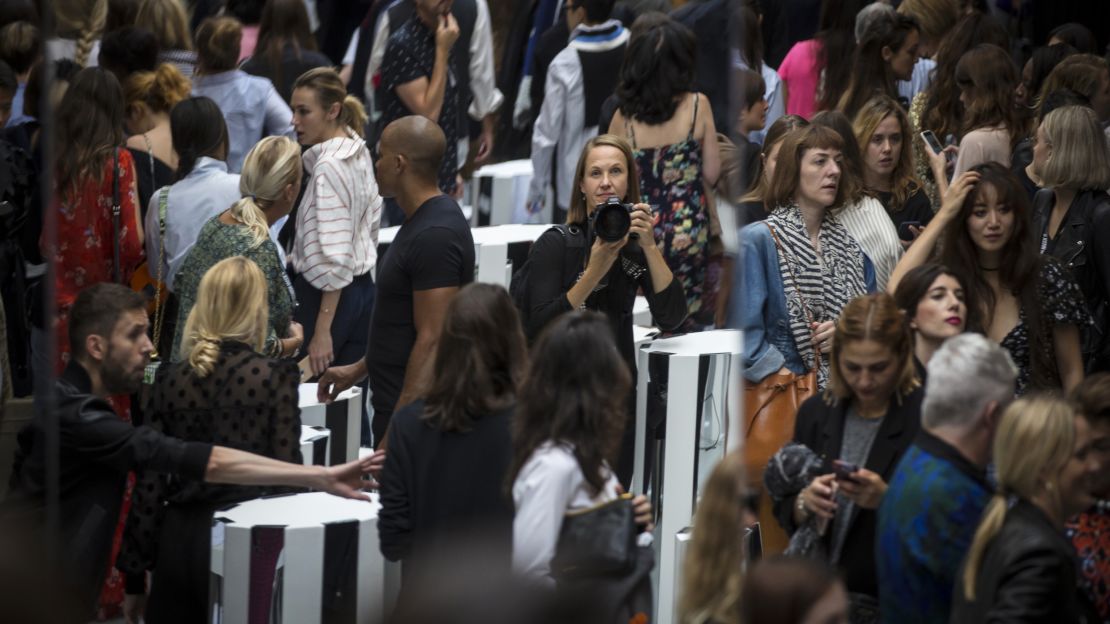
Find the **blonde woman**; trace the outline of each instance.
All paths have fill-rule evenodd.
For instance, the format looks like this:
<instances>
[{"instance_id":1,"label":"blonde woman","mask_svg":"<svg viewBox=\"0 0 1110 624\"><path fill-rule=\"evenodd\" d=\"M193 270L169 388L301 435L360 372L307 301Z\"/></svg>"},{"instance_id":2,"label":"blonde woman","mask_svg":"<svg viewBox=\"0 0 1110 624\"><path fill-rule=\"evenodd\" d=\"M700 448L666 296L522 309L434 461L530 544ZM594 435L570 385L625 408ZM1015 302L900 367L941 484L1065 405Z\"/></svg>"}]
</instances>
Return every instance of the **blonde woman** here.
<instances>
[{"instance_id":1,"label":"blonde woman","mask_svg":"<svg viewBox=\"0 0 1110 624\"><path fill-rule=\"evenodd\" d=\"M1081 343L1086 371L1093 372L1110 371L1110 341L1106 334L1110 321L1107 306L1110 301L1110 242L1104 234L1110 226L1110 197L1106 192L1110 187L1110 148L1102 133L1102 126L1093 110L1087 107L1066 106L1048 114L1037 130L1033 151L1032 169L1045 186L1034 198L1033 231L1041 252L1065 262L1078 283L1094 322L1081 328Z\"/></svg>"},{"instance_id":2,"label":"blonde woman","mask_svg":"<svg viewBox=\"0 0 1110 624\"><path fill-rule=\"evenodd\" d=\"M135 19L135 26L152 32L157 38L159 45L158 59L160 63L171 63L187 78L191 78L196 69L197 55L193 48L185 5L181 0L141 0Z\"/></svg>"},{"instance_id":3,"label":"blonde woman","mask_svg":"<svg viewBox=\"0 0 1110 624\"><path fill-rule=\"evenodd\" d=\"M725 456L714 469L706 483L704 493L697 506L691 542L684 566L683 591L680 607L680 621L684 624L708 624L740 621L740 596L743 584L745 563L747 557L742 530L757 523L758 494L753 497L748 488L742 453L732 452Z\"/></svg>"},{"instance_id":4,"label":"blonde woman","mask_svg":"<svg viewBox=\"0 0 1110 624\"><path fill-rule=\"evenodd\" d=\"M56 22L56 36L45 41L45 57L51 60L72 59L81 67L97 65L101 37L104 30L108 12L108 0L55 0L52 5Z\"/></svg>"},{"instance_id":5,"label":"blonde woman","mask_svg":"<svg viewBox=\"0 0 1110 624\"><path fill-rule=\"evenodd\" d=\"M268 331L267 280L257 263L239 255L219 261L204 275L186 324L182 346L185 361L159 368L149 414L152 426L177 439L230 447L298 465L303 461L299 448L300 420L297 404L299 373L294 363L261 355ZM151 622L202 622L206 620L211 520L213 511L221 506L275 492L272 488L206 484L179 480L167 481L154 474L145 474L136 488L118 566L132 578L148 570L154 573L146 619ZM129 593L138 593L138 588L129 585Z\"/></svg>"},{"instance_id":6,"label":"blonde woman","mask_svg":"<svg viewBox=\"0 0 1110 624\"><path fill-rule=\"evenodd\" d=\"M174 290L180 301L171 358L175 361L188 358L189 352L181 349L185 338L185 323L198 297L198 289L205 274L220 261L235 256L242 256L254 262L263 271L267 287L264 298L267 302L269 320L261 349L272 357L293 357L298 353L302 340L302 329L291 320L295 300L275 243L271 240L269 228L290 212L299 192L302 166L298 144L285 137L267 137L258 143L247 156L239 182L242 198L206 223L175 277Z\"/></svg>"},{"instance_id":7,"label":"blonde woman","mask_svg":"<svg viewBox=\"0 0 1110 624\"><path fill-rule=\"evenodd\" d=\"M310 177L298 209L291 260L297 297L301 305L296 318L303 325L312 374L323 374L330 365L349 365L365 357L369 335L370 311L374 308L375 292L374 274L382 206L370 153L362 135L367 116L362 104L347 92L337 73L332 68L316 68L302 74L293 84L292 100L294 128L300 143L307 148L303 162ZM369 420L364 418L364 442L369 443Z\"/></svg>"},{"instance_id":8,"label":"blonde woman","mask_svg":"<svg viewBox=\"0 0 1110 624\"><path fill-rule=\"evenodd\" d=\"M1095 503L1089 488L1102 468L1092 448L1094 437L1088 423L1061 399L1044 396L1019 399L1002 414L993 442L993 457L999 487L983 514L957 581L951 617L952 624L994 621L1019 622L1079 622L1085 613L1077 591L1075 551L1063 534L1064 521Z\"/></svg>"}]
</instances>

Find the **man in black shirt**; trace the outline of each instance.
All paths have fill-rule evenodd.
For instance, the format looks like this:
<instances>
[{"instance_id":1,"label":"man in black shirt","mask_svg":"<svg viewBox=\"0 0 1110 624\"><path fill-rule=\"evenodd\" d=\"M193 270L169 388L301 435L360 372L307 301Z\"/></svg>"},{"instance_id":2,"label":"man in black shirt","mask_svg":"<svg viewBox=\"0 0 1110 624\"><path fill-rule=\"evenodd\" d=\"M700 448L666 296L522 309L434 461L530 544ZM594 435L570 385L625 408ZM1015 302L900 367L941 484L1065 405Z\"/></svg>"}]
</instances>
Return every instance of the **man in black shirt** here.
<instances>
[{"instance_id":1,"label":"man in black shirt","mask_svg":"<svg viewBox=\"0 0 1110 624\"><path fill-rule=\"evenodd\" d=\"M108 396L138 392L153 348L147 332L149 326L144 296L118 284L97 284L80 292L71 310L69 332L72 359L56 384L56 404L52 415L57 421L59 448L58 483L48 483L47 418L42 413L20 433L12 479L12 492L0 512L0 517L20 525L41 529L49 489L56 488L59 504L60 534L56 536L64 567L82 589L82 603L92 608L108 568L112 539L120 511L128 471L147 469L215 483L311 487L349 498L369 499L359 491L361 474L370 468L370 459L329 468L290 464L229 448L169 438L148 427L135 427L117 417L107 400Z\"/></svg>"},{"instance_id":2,"label":"man in black shirt","mask_svg":"<svg viewBox=\"0 0 1110 624\"><path fill-rule=\"evenodd\" d=\"M390 124L382 133L375 175L383 197L394 197L406 218L378 267L376 300L372 316L367 358L352 365L329 368L319 380L319 400L328 401L369 374L374 417L372 427L376 444L383 441L391 415L397 408L415 400L431 374L432 358L449 302L460 288L473 280L475 261L474 244L469 225L456 202L441 192L435 179L447 145L441 128L423 116L406 116Z\"/></svg>"}]
</instances>

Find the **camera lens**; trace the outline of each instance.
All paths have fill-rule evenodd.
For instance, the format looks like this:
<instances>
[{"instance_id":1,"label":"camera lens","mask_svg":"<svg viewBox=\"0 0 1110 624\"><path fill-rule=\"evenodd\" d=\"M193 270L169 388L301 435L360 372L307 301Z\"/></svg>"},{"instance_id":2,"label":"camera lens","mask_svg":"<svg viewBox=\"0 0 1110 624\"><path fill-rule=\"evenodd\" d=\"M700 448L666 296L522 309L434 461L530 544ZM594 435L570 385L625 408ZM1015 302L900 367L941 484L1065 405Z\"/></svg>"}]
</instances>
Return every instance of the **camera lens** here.
<instances>
[{"instance_id":1,"label":"camera lens","mask_svg":"<svg viewBox=\"0 0 1110 624\"><path fill-rule=\"evenodd\" d=\"M622 240L629 231L631 224L630 214L625 206L619 202L599 205L596 210L594 228L598 237L607 242L616 242Z\"/></svg>"}]
</instances>

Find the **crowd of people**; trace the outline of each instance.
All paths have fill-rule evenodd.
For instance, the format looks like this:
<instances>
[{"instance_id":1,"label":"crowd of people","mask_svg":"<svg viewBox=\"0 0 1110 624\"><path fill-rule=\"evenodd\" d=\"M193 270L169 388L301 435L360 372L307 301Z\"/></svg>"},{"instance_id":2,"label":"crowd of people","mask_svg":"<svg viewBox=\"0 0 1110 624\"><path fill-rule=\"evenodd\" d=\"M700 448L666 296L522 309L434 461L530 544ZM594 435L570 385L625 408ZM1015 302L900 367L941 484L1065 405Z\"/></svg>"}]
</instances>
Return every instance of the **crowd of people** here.
<instances>
[{"instance_id":1,"label":"crowd of people","mask_svg":"<svg viewBox=\"0 0 1110 624\"><path fill-rule=\"evenodd\" d=\"M1105 36L1076 22L1041 24L1042 4L974 0L534 0L519 3L496 0L54 0L49 31L39 1L10 0L0 10L0 392L32 398L35 417L20 435L2 520L32 536L51 531L66 597L50 610L135 622L204 622L209 612L211 514L230 503L310 488L359 499L378 489L380 552L403 566L396 618L422 621L447 569L521 580L538 606L551 591L563 603L535 621L637 621L651 612L652 535L659 512L634 482L637 369L633 307L642 296L661 335L739 328L745 389L812 378L811 396L782 425L769 460L753 466L743 448L730 450L701 485L677 603L681 622L1110 622L1110 250L1110 65ZM530 158L533 172L522 215L554 215L506 287L475 282L475 240L460 204L474 166L513 156ZM302 465L299 386L313 381L321 404L356 396L363 459L327 468ZM398 226L388 247L378 247L386 226Z\"/></svg>"}]
</instances>

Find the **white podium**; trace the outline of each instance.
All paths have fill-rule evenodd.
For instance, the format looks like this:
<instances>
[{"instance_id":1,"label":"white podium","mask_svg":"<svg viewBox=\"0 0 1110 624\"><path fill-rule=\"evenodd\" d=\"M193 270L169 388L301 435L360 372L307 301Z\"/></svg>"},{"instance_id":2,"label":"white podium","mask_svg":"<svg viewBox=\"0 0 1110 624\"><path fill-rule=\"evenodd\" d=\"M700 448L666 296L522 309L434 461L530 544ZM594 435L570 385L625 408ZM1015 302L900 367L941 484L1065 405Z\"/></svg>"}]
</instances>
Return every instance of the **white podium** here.
<instances>
[{"instance_id":1,"label":"white podium","mask_svg":"<svg viewBox=\"0 0 1110 624\"><path fill-rule=\"evenodd\" d=\"M400 583L400 566L385 560L380 553L377 530L378 502L355 501L317 492L254 499L214 513L211 551L210 624L245 624L249 622L348 623L383 621L392 609Z\"/></svg>"},{"instance_id":2,"label":"white podium","mask_svg":"<svg viewBox=\"0 0 1110 624\"><path fill-rule=\"evenodd\" d=\"M550 223L553 215L549 200L536 215L524 215L524 207L528 199L529 189L533 175L533 168L530 159L522 159L483 166L475 172L471 181L470 198L474 208L471 223L476 226L485 226L527 222L534 223Z\"/></svg>"},{"instance_id":3,"label":"white podium","mask_svg":"<svg viewBox=\"0 0 1110 624\"><path fill-rule=\"evenodd\" d=\"M326 427L301 425L300 445L303 465L317 465L326 466L331 465L330 460L330 432Z\"/></svg>"},{"instance_id":4,"label":"white podium","mask_svg":"<svg viewBox=\"0 0 1110 624\"><path fill-rule=\"evenodd\" d=\"M658 549L655 573L657 622L667 624L676 621L677 592L682 574L680 544L684 542L683 531L692 525L694 509L703 482L723 455L743 442L740 427L730 427L730 422L740 414L741 332L734 330L715 330L656 340L640 347L638 355L638 377L636 419L636 452L632 488L639 489L645 481L648 456L656 457L650 489L652 500L659 518L655 543ZM648 389L665 411L666 434L659 457L656 441L647 435Z\"/></svg>"},{"instance_id":5,"label":"white podium","mask_svg":"<svg viewBox=\"0 0 1110 624\"><path fill-rule=\"evenodd\" d=\"M333 403L325 404L317 401L317 383L302 383L299 387L299 403L302 425L327 428L330 435L329 465L337 465L358 459L361 430L361 409L362 394L360 388L355 387L341 393Z\"/></svg>"}]
</instances>

